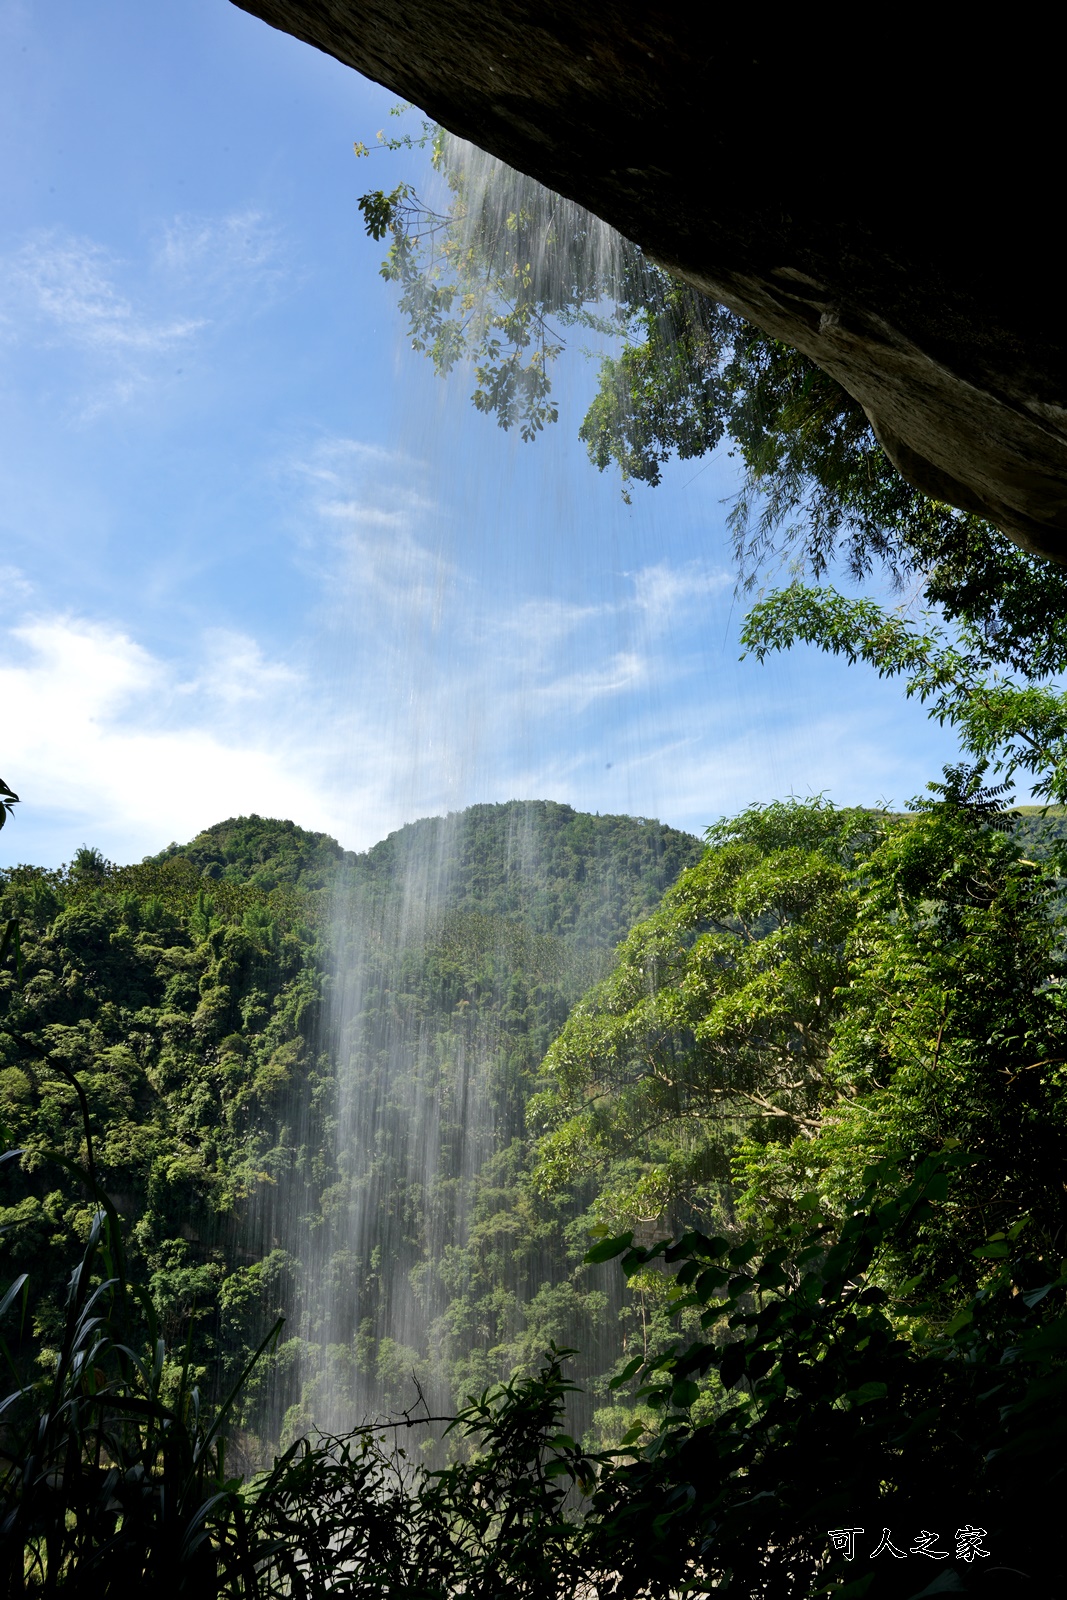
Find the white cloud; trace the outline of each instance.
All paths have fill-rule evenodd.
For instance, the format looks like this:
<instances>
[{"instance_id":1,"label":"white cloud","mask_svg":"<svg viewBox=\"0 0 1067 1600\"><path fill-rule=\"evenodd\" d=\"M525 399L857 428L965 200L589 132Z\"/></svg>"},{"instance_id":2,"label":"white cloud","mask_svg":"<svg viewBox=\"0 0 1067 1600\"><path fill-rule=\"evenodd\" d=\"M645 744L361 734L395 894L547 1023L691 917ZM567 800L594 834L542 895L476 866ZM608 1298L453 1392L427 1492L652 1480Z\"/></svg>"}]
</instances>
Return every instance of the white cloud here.
<instances>
[{"instance_id":1,"label":"white cloud","mask_svg":"<svg viewBox=\"0 0 1067 1600\"><path fill-rule=\"evenodd\" d=\"M383 633L410 646L410 628L436 630L442 621L445 597L470 587L454 564L442 553L432 531L444 518L439 502L420 487L426 469L406 455L348 439L327 438L302 458L285 463L284 474L297 487L292 522L305 564L313 566L322 588L324 615L327 625L358 630L377 639L376 649L388 648Z\"/></svg>"},{"instance_id":2,"label":"white cloud","mask_svg":"<svg viewBox=\"0 0 1067 1600\"><path fill-rule=\"evenodd\" d=\"M543 714L558 709L565 709L573 715L579 715L588 710L594 702L634 690L648 681L649 664L643 656L633 651L617 651L608 659L556 677L541 687L537 693Z\"/></svg>"},{"instance_id":3,"label":"white cloud","mask_svg":"<svg viewBox=\"0 0 1067 1600\"><path fill-rule=\"evenodd\" d=\"M13 565L0 565L0 608L5 608L24 603L33 592L34 586L21 569Z\"/></svg>"},{"instance_id":4,"label":"white cloud","mask_svg":"<svg viewBox=\"0 0 1067 1600\"><path fill-rule=\"evenodd\" d=\"M312 484L322 484L339 491L351 488L369 465L401 471L419 466L405 452L347 437L329 436L320 440L311 451L286 462L286 469L299 479Z\"/></svg>"},{"instance_id":5,"label":"white cloud","mask_svg":"<svg viewBox=\"0 0 1067 1600\"><path fill-rule=\"evenodd\" d=\"M271 219L256 209L248 208L219 217L178 216L165 225L155 253L154 266L186 294L216 302L238 295L248 302L254 292L258 309L291 277L283 241Z\"/></svg>"},{"instance_id":6,"label":"white cloud","mask_svg":"<svg viewBox=\"0 0 1067 1600\"><path fill-rule=\"evenodd\" d=\"M71 343L108 356L152 355L170 351L204 326L201 318L164 316L155 317L133 303L115 284L120 265L95 242L55 232L31 238L3 264L11 310L29 317L29 329L23 324L22 338L35 328L38 337Z\"/></svg>"},{"instance_id":7,"label":"white cloud","mask_svg":"<svg viewBox=\"0 0 1067 1600\"><path fill-rule=\"evenodd\" d=\"M321 597L311 616L289 618L284 653L240 628L208 629L174 660L148 648L125 627L67 616L25 616L26 592L14 597L24 613L0 656L0 701L6 712L0 771L25 798L16 829L0 837L4 853L55 861L86 840L126 860L232 814L254 811L330 831L349 847L364 848L407 820L488 799L553 797L585 808L657 815L693 828L760 797L824 789L841 801L905 798L919 789L937 740L914 707L902 714L894 687L799 654L761 669L707 651L704 641L723 632L730 581L707 564L656 562L589 600L507 583L455 555L447 513L424 491L425 473L415 461L348 441L328 440L297 468L298 490L290 505L294 560L318 577ZM901 713L913 730L905 759L898 734Z\"/></svg>"},{"instance_id":8,"label":"white cloud","mask_svg":"<svg viewBox=\"0 0 1067 1600\"><path fill-rule=\"evenodd\" d=\"M303 675L287 664L268 660L257 641L244 633L223 629L210 629L205 632L203 643L204 671L198 678L179 686L179 692L186 694L199 693L230 706L248 702L274 699L280 695L291 694L303 685Z\"/></svg>"},{"instance_id":9,"label":"white cloud","mask_svg":"<svg viewBox=\"0 0 1067 1600\"><path fill-rule=\"evenodd\" d=\"M330 635L315 666L275 659L247 634L215 630L200 640L193 671L150 651L120 628L66 616L27 618L9 634L0 659L0 700L5 710L0 772L23 796L16 822L0 836L3 858L57 861L86 841L118 859L132 859L229 815L258 811L331 832L349 847L364 848L407 820L488 799L551 797L590 809L657 815L692 829L761 797L827 789L839 803L905 798L920 789L940 737L917 715L909 759L901 758L895 701L886 686L855 682L832 711L815 710L803 688L783 692L789 677L750 688L748 701L706 703L688 692L656 701L653 661L633 652L564 646L570 670L559 656L531 676L520 659L503 663L491 635L480 652L454 654L448 637L420 653L392 626L373 637Z\"/></svg>"},{"instance_id":10,"label":"white cloud","mask_svg":"<svg viewBox=\"0 0 1067 1600\"><path fill-rule=\"evenodd\" d=\"M650 626L658 630L678 620L698 605L707 603L712 596L731 588L734 582L732 575L720 569L711 569L698 561L691 561L680 566L672 566L664 561L632 573L635 605L645 616Z\"/></svg>"},{"instance_id":11,"label":"white cloud","mask_svg":"<svg viewBox=\"0 0 1067 1600\"><path fill-rule=\"evenodd\" d=\"M12 631L0 670L0 701L4 706L4 769L17 773L22 801L17 827L4 831L5 854L26 854L24 840L54 836L67 842L59 847L67 854L85 837L126 859L159 847L172 837L185 838L219 817L250 811L297 817L311 826L320 825L325 809L320 785L305 775L310 751L294 749L292 721L286 706L251 721L245 716L249 673L274 682L290 682L287 668L264 663L254 648L226 642L221 658L217 639L207 649L229 665L219 698L242 713L237 721L205 714L202 704L175 716L180 690L174 670L119 629L65 616L29 621Z\"/></svg>"},{"instance_id":12,"label":"white cloud","mask_svg":"<svg viewBox=\"0 0 1067 1600\"><path fill-rule=\"evenodd\" d=\"M267 217L248 209L217 218L177 218L164 226L159 244L137 260L123 260L92 239L56 229L30 235L0 263L0 327L5 345L77 355L82 369L65 374L58 385L67 398L66 409L81 422L131 402L155 382L174 373L174 361L186 359L236 317L254 315L271 302L290 275L279 240Z\"/></svg>"},{"instance_id":13,"label":"white cloud","mask_svg":"<svg viewBox=\"0 0 1067 1600\"><path fill-rule=\"evenodd\" d=\"M521 601L497 620L501 635L510 635L525 649L535 646L541 652L557 649L561 643L595 622L610 616L615 608L602 604L582 604L543 597Z\"/></svg>"}]
</instances>

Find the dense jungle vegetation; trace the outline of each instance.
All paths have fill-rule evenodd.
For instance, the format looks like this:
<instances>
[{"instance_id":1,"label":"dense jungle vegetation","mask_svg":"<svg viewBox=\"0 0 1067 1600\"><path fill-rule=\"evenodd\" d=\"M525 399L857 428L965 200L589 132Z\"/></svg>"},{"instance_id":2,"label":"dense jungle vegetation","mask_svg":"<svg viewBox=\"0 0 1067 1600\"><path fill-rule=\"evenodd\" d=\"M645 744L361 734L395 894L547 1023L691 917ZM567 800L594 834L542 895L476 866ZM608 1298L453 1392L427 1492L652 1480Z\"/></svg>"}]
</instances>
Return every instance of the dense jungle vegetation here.
<instances>
[{"instance_id":1,"label":"dense jungle vegetation","mask_svg":"<svg viewBox=\"0 0 1067 1600\"><path fill-rule=\"evenodd\" d=\"M3 1053L5 1140L23 1153L5 1166L4 1250L13 1284L6 1349L20 1383L8 1406L10 1463L58 1370L66 1387L49 1425L125 1386L158 1411L159 1438L78 1437L146 1484L164 1472L179 1417L187 1428L181 1570L195 1589L213 1561L233 1593L254 1545L266 1584L329 1588L337 1563L299 1531L328 1503L321 1539L347 1539L367 1594L387 1570L395 1593L442 1593L511 1566L521 1593L562 1595L576 1578L622 1594L675 1592L688 1563L698 1573L710 1514L731 1565L763 1594L827 1576L826 1528L892 1522L983 1528L997 1556L1031 1571L1041 1558L1015 1490L1057 1491L1059 1431L1030 1423L1035 1406L1058 1392L1063 1217L1065 1020L1062 1006L1061 815L1007 818L971 769L958 769L907 817L798 801L752 809L695 841L639 819L584 817L558 805L490 807L405 829L362 858L287 823L238 818L136 867L116 868L88 849L62 872L6 872ZM398 1464L372 1430L310 1451L300 1441L324 1395L323 1341L341 1377L333 1392L411 1408L413 1372L446 1413L482 1392L457 1425L470 1448L434 1470ZM405 1166L405 1139L426 1142L412 1108L446 1104L464 1047L482 1061L495 1107L478 1160L463 1163L464 1117L437 1116L435 1162ZM83 1493L98 1522L67 1577L125 1583L130 1568L92 1565L111 1538L128 1562L139 1519L100 1465ZM116 1313L86 1318L123 1248L122 1278L142 1286L149 1370L113 1372ZM233 1464L269 1463L272 1427L295 1439L287 1454L245 1489L188 1413L223 1406ZM318 1326L292 1246L299 1239L342 1283L340 1322ZM354 1063L357 1105L388 1098L385 1116L336 1140L338 1060ZM329 998L344 963L361 965L359 1030L354 1050ZM425 1340L405 1350L388 1333L391 1298L417 1285ZM353 1261L344 1236L353 1189L372 1207L376 1259ZM52 1460L42 1463L31 1527L9 1508L8 1542L44 1533ZM357 905L374 950L343 948ZM153 1515L139 1538L176 1556ZM771 1561L765 1545L784 1518L794 1532ZM265 1338L270 1345L233 1399L226 1398ZM587 1498L583 1523L565 1513L566 1490ZM565 1376L554 1344L583 1341ZM292 1193L315 1215L293 1233ZM1023 1477L997 1480L999 1458L1024 1464ZM782 1473L807 1452L820 1472ZM344 1168L352 1137L366 1158Z\"/></svg>"},{"instance_id":2,"label":"dense jungle vegetation","mask_svg":"<svg viewBox=\"0 0 1067 1600\"><path fill-rule=\"evenodd\" d=\"M139 866L117 868L84 849L66 871L17 868L4 873L0 915L19 929L19 952L3 972L2 1111L8 1139L23 1150L0 1217L12 1270L30 1274L28 1330L37 1362L52 1360L70 1268L94 1213L75 1176L54 1159L85 1160L72 1073L87 1097L98 1178L127 1223L130 1265L146 1277L170 1344L191 1333L199 1380L218 1397L278 1315L286 1315L286 1340L244 1393L249 1450L279 1429L277 1404L256 1404L272 1375L302 1420L315 1414L304 1344L326 1341L357 1363L349 1381L383 1407L410 1400L412 1369L449 1404L591 1320L570 1280L585 1236L565 1248L556 1216L540 1217L530 1237L477 1288L469 1285L461 1214L481 1215L525 1144L527 1087L556 1030L626 928L699 853L699 842L657 824L621 817L593 818L550 804L488 807L407 827L360 858L291 824L246 817L221 824ZM463 1154L477 1132L463 1105L441 1117L456 1062L472 1056L494 1110L482 1137L485 1174ZM390 1338L389 1304L421 1274L422 1324L435 1321L435 1357ZM344 1282L340 1325L326 1329L293 1254L298 1245ZM374 1259L352 1260L346 1186L372 1198ZM343 1057L362 1124L336 1133L338 1063ZM357 1015L330 1004L342 982L359 983ZM417 1125L418 1104L433 1109L431 1128Z\"/></svg>"}]
</instances>

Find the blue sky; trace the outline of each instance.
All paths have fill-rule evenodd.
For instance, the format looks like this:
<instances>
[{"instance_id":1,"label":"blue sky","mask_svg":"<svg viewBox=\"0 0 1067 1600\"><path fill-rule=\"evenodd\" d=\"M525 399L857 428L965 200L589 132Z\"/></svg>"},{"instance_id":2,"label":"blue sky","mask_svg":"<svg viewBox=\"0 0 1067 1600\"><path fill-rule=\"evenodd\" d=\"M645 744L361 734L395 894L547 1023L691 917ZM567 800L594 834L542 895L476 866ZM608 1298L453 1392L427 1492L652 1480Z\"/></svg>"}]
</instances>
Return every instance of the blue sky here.
<instances>
[{"instance_id":1,"label":"blue sky","mask_svg":"<svg viewBox=\"0 0 1067 1600\"><path fill-rule=\"evenodd\" d=\"M575 436L593 369L577 355L560 375L561 422L531 447L505 435L468 405L469 373L441 382L407 346L392 291L377 274L382 248L363 237L355 200L368 187L419 174L408 157L354 158L353 140L372 140L396 97L221 0L0 0L0 126L3 142L0 254L0 773L23 797L14 821L0 833L0 862L59 863L85 841L128 861L234 813L280 814L362 849L411 818L489 799L554 798L591 810L652 814L693 830L752 801L826 790L837 802L904 802L955 753L953 743L893 686L811 652L742 664L724 515L736 482L729 458L671 466L663 486L622 501L617 479L596 473Z\"/></svg>"}]
</instances>

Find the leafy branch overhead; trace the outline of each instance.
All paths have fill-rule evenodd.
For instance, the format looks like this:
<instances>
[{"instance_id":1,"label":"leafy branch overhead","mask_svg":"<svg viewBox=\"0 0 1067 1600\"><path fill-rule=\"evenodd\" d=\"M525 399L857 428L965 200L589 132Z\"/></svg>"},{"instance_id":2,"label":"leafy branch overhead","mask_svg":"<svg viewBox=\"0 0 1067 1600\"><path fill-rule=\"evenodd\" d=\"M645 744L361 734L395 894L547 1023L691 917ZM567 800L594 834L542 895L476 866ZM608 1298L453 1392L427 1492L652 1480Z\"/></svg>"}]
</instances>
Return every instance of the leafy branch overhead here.
<instances>
[{"instance_id":1,"label":"leafy branch overhead","mask_svg":"<svg viewBox=\"0 0 1067 1600\"><path fill-rule=\"evenodd\" d=\"M893 582L915 584L949 619L970 626L1012 669L1040 676L1067 665L1067 571L1027 555L983 520L927 498L903 479L888 461L859 402L814 363L670 275L589 213L427 123L418 136L379 137L379 149L429 148L447 194L438 209L420 202L411 183L369 192L359 202L369 236L391 240L382 275L397 285L414 349L428 356L442 376L467 361L475 371L474 406L529 441L558 417L551 376L574 328L597 332L601 341L597 392L578 430L595 466L617 465L627 497L631 482L657 486L668 459L697 460L725 444L743 468L742 487L729 516L742 581L784 564L819 575L840 562L858 579L883 566Z\"/></svg>"},{"instance_id":2,"label":"leafy branch overhead","mask_svg":"<svg viewBox=\"0 0 1067 1600\"><path fill-rule=\"evenodd\" d=\"M528 441L559 415L551 396L550 367L565 347L564 326L614 327L590 308L604 297L604 274L585 247L593 220L579 208L513 174L512 191L503 199L489 183L490 170L461 169L453 159L458 146L439 130L432 138L434 165L444 176L450 196L447 212L436 211L420 202L410 184L366 194L358 201L370 237L392 236L382 275L399 286L414 349L428 355L440 375L448 374L458 362L471 361L475 372L474 405L506 428L516 426Z\"/></svg>"},{"instance_id":3,"label":"leafy branch overhead","mask_svg":"<svg viewBox=\"0 0 1067 1600\"><path fill-rule=\"evenodd\" d=\"M13 815L13 806L19 802L19 796L0 778L0 828L2 828L9 817Z\"/></svg>"},{"instance_id":4,"label":"leafy branch overhead","mask_svg":"<svg viewBox=\"0 0 1067 1600\"><path fill-rule=\"evenodd\" d=\"M1019 772L1029 776L1035 796L1060 804L1067 803L1067 694L1055 685L1034 681L1035 673L1006 675L998 662L999 653L976 628L961 627L956 638L928 617L921 624L866 599L849 599L833 591L794 584L758 603L743 623L741 641L761 662L769 653L807 642L854 663L862 661L875 668L880 677L902 677L907 694L930 706L930 716L957 729L967 750L981 761L990 761L1008 783Z\"/></svg>"}]
</instances>

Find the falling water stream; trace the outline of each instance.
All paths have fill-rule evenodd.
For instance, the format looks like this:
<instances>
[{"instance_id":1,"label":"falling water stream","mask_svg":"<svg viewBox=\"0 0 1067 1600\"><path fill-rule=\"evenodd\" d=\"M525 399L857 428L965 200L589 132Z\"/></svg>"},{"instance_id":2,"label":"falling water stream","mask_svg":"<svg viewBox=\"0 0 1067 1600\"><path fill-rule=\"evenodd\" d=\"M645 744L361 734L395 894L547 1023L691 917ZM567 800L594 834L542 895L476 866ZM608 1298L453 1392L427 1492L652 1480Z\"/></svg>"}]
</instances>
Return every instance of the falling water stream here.
<instances>
[{"instance_id":1,"label":"falling water stream","mask_svg":"<svg viewBox=\"0 0 1067 1600\"><path fill-rule=\"evenodd\" d=\"M337 899L334 964L320 1060L330 1062L300 1135L305 1157L283 1214L290 1257L300 1263L295 1291L297 1370L289 1372L287 1432L311 1425L333 1429L409 1408L421 1392L436 1413L462 1400L464 1391L510 1375L523 1334L525 1294L559 1295L551 1333L566 1343L580 1323L584 1368L601 1372L617 1355L620 1288L615 1280L574 1285L575 1269L552 1237L533 1255L499 1267L491 1311L463 1300L479 1262L465 1258L480 1181L492 1160L519 1155L527 1140L526 1100L544 1047L574 1001L603 970L609 951L638 907L646 912L695 847L686 836L641 819L602 818L595 828L569 807L548 803L484 805L407 827L350 865ZM620 841L629 858L620 869Z\"/></svg>"},{"instance_id":2,"label":"falling water stream","mask_svg":"<svg viewBox=\"0 0 1067 1600\"><path fill-rule=\"evenodd\" d=\"M336 893L330 938L331 966L319 1057L301 1127L294 1131L298 1171L272 1207L272 1237L293 1262L289 1343L276 1428L282 1435L309 1425L332 1430L411 1406L420 1390L435 1411L460 1401L464 1385L509 1376L509 1351L478 1349L487 1331L456 1324L454 1298L465 1270L473 1191L487 1163L528 1138L523 1108L539 1053L633 918L634 884L613 881L606 835L589 837L580 867L581 886L562 917L546 890L550 854L575 815L569 808L518 801L463 810L407 827L350 865ZM551 302L597 305L622 272L624 242L603 223L468 146L450 141L447 156L466 206L458 241L492 258L509 240L509 217L534 210L544 220L532 236L531 271ZM594 1324L584 1329L593 1369L611 1360L618 1288L597 1297ZM653 864L640 909L649 910L671 872L662 863L664 829L638 821L641 865ZM454 785L470 793L478 742L456 731ZM521 1335L523 1281L499 1285L514 1303L494 1330ZM565 1262L540 1261L544 1283L565 1284L572 1271ZM471 372L466 364L448 381L452 399ZM411 685L413 698L432 686L432 662L420 661L429 683ZM489 303L471 309L472 320L490 314ZM431 620L429 653L441 648Z\"/></svg>"},{"instance_id":3,"label":"falling water stream","mask_svg":"<svg viewBox=\"0 0 1067 1600\"><path fill-rule=\"evenodd\" d=\"M391 659L404 687L405 718L397 720L392 799L414 821L348 866L335 894L326 997L317 1059L298 1126L290 1130L294 1168L270 1199L263 1240L290 1260L288 1340L280 1360L276 1435L311 1427L339 1429L425 1401L437 1412L536 1358L538 1337L581 1345L580 1377L596 1377L619 1355L625 1319L618 1273L581 1271L581 1204L576 1200L568 1236L558 1218L535 1246L508 1256L506 1203L494 1223L492 1194L514 1191L532 1134L525 1112L541 1055L571 1006L604 970L613 946L700 849L693 837L619 814L634 810L632 781L667 795L685 738L665 736L664 702L638 669L654 624L667 657L679 579L665 564L636 572L632 531L599 544L587 534L580 495L538 486L535 507L517 501L514 440L500 437L497 478L459 483L474 525L495 528L495 542L472 554L522 593L541 597L515 612L533 640L532 665L509 677L494 658L503 638L455 559L455 528L442 516L426 537L393 547L399 572L423 597ZM615 298L641 277L640 256L606 225L472 148L449 140L445 153L464 212L452 240L499 271L518 219L540 219L526 234L529 275L561 311L553 338L613 350L620 334L610 315ZM476 378L460 360L429 402L406 418L405 461L427 460L455 484L464 462L455 444ZM552 765L552 730L583 728L605 798L596 826L544 798L554 774L574 793L575 766ZM508 753L517 797L504 804L468 806L483 784L488 748ZM570 669L574 619L600 629L602 674ZM620 686L647 699L643 715L608 730L602 711ZM708 639L696 668L709 704L718 693L718 639ZM437 683L461 657L468 668L466 703L441 701ZM615 584L615 602L583 598L575 575L596 568L600 595ZM466 314L475 330L494 307L473 297ZM435 763L448 782L429 794L422 769ZM671 551L670 531L656 530L656 559ZM712 580L686 570L699 602ZM495 1259L490 1289L470 1287ZM439 191L431 204L444 211L455 195Z\"/></svg>"}]
</instances>

